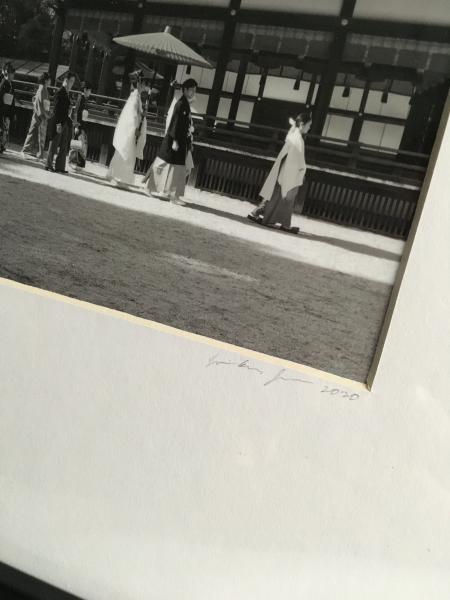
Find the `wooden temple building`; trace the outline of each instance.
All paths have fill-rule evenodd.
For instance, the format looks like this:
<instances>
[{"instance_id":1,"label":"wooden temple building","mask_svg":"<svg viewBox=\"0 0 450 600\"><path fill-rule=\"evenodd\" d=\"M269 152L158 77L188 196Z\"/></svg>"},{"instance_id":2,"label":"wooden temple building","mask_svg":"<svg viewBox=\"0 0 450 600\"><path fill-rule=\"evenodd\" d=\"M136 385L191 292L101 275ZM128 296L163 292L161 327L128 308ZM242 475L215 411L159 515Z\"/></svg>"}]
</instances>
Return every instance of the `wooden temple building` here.
<instances>
[{"instance_id":1,"label":"wooden temple building","mask_svg":"<svg viewBox=\"0 0 450 600\"><path fill-rule=\"evenodd\" d=\"M450 78L450 0L291 0L164 0L72 0L61 2L50 55L50 68L54 74L59 64L67 65L84 79L94 82L94 92L111 105L128 94L127 75L140 60L157 69L165 78L155 81L161 92L154 128L150 125L147 159L152 160L161 136L156 122L163 119L169 81L192 76L199 82L196 111L204 117L198 135L199 165L194 183L203 188L253 200L286 131L288 118L307 108L313 111L313 126L307 140L307 160L310 165L306 214L402 237L408 233L418 195L449 90ZM201 54L215 67L210 70L153 64L150 59L111 42L114 36L161 31L169 25L173 33ZM103 133L95 151L100 155L106 138Z\"/></svg>"}]
</instances>

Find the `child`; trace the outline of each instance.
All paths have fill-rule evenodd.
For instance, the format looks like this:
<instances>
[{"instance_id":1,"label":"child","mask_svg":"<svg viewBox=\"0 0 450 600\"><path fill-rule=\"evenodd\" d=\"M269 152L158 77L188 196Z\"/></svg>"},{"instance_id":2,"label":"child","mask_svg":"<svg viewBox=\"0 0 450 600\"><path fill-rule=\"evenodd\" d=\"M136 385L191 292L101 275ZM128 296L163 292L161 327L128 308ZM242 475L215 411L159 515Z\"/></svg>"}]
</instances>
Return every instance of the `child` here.
<instances>
[{"instance_id":1,"label":"child","mask_svg":"<svg viewBox=\"0 0 450 600\"><path fill-rule=\"evenodd\" d=\"M85 167L88 147L88 140L86 128L86 123L88 115L87 103L92 91L92 85L86 81L82 87L83 92L79 97L75 108L74 131L74 136L71 142L69 157L69 164L74 170Z\"/></svg>"}]
</instances>

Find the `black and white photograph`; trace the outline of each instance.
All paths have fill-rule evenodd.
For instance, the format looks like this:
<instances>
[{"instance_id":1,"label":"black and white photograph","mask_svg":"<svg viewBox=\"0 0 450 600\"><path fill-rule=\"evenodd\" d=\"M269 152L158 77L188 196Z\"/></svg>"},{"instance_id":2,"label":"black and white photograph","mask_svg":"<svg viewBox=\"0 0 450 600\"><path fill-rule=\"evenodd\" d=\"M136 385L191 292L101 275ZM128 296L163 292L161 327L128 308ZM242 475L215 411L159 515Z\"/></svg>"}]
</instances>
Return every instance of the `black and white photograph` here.
<instances>
[{"instance_id":1,"label":"black and white photograph","mask_svg":"<svg viewBox=\"0 0 450 600\"><path fill-rule=\"evenodd\" d=\"M450 3L446 0L281 0L277 3L267 0L0 0L0 277L104 307L363 383L367 381L401 261L408 243L450 89Z\"/></svg>"}]
</instances>

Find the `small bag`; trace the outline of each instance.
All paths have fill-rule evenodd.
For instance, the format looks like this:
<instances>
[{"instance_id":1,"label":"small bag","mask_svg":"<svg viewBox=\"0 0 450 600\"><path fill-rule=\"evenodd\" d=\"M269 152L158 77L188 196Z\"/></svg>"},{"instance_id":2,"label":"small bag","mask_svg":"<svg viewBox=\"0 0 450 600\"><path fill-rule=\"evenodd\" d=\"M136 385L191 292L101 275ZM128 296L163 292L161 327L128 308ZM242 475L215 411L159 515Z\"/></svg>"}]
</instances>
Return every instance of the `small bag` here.
<instances>
[{"instance_id":1,"label":"small bag","mask_svg":"<svg viewBox=\"0 0 450 600\"><path fill-rule=\"evenodd\" d=\"M82 142L83 141L79 140L72 139L70 145L71 150L80 151L82 150Z\"/></svg>"},{"instance_id":2,"label":"small bag","mask_svg":"<svg viewBox=\"0 0 450 600\"><path fill-rule=\"evenodd\" d=\"M8 106L11 106L13 102L14 97L13 94L7 93L5 93L3 97L3 103Z\"/></svg>"},{"instance_id":3,"label":"small bag","mask_svg":"<svg viewBox=\"0 0 450 600\"><path fill-rule=\"evenodd\" d=\"M82 119L83 121L87 121L89 114L88 110L84 109L83 108L82 115Z\"/></svg>"}]
</instances>

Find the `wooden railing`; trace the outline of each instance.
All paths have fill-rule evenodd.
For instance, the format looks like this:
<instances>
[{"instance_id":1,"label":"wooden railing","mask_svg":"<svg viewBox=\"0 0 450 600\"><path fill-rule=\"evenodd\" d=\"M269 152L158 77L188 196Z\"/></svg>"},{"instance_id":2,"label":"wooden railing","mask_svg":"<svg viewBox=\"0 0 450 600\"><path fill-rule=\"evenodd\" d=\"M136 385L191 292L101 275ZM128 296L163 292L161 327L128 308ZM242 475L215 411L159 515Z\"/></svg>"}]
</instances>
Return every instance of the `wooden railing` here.
<instances>
[{"instance_id":1,"label":"wooden railing","mask_svg":"<svg viewBox=\"0 0 450 600\"><path fill-rule=\"evenodd\" d=\"M315 165L322 168L338 168L348 173L386 178L394 182L414 185L422 182L428 165L428 155L384 147L307 134L306 143L308 164ZM274 158L283 144L287 130L253 123L247 123L198 114L194 119L196 127L196 144L201 145L209 145L259 157ZM125 102L123 99L98 95L92 95L88 103L90 121L111 126L115 125ZM149 133L163 135L165 127L165 107L150 109L147 115ZM24 107L30 108L32 99L36 89L35 84L17 81L15 85L19 101ZM71 92L74 99L79 92ZM55 88L50 88L50 93L54 92Z\"/></svg>"},{"instance_id":2,"label":"wooden railing","mask_svg":"<svg viewBox=\"0 0 450 600\"><path fill-rule=\"evenodd\" d=\"M301 189L303 213L309 216L402 238L408 235L419 192L428 164L428 155L309 135L306 139L306 153L308 168L305 186ZM195 115L196 135L195 157L196 167L191 182L199 188L253 202L257 201L260 190L275 157L284 142L286 130L211 117L206 115ZM89 114L88 134L89 138L88 159L108 164L113 154L112 141L116 122L124 104L122 99L96 95L91 97L88 104ZM136 170L139 174L145 172L155 157L165 129L165 109L158 108L147 112L148 132L143 161L137 161ZM23 110L13 130L13 136L23 143L29 121L29 111L36 87L32 84L16 82L18 101Z\"/></svg>"}]
</instances>

